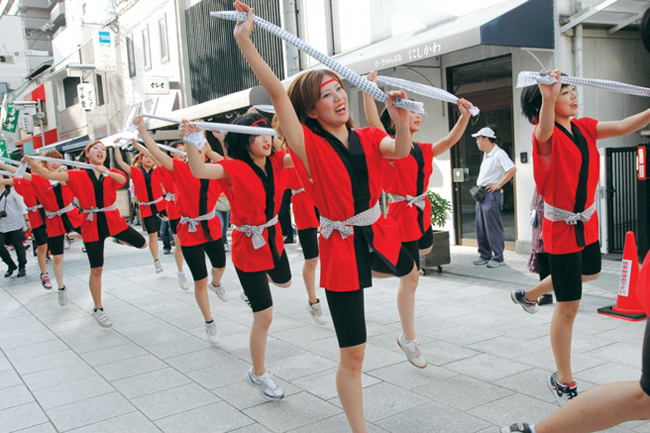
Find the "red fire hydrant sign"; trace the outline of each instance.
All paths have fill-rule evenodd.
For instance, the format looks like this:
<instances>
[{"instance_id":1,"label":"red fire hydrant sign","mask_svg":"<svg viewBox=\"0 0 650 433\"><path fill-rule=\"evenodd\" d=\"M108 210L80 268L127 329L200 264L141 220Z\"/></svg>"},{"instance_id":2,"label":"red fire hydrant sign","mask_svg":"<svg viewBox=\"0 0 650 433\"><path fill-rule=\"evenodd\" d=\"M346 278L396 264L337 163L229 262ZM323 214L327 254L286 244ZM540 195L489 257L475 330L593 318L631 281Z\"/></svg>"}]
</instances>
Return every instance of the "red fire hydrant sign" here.
<instances>
[{"instance_id":1,"label":"red fire hydrant sign","mask_svg":"<svg viewBox=\"0 0 650 433\"><path fill-rule=\"evenodd\" d=\"M647 151L645 146L638 146L637 151L637 158L638 176L638 180L646 181L647 174L646 169L647 169L646 160L646 155Z\"/></svg>"}]
</instances>

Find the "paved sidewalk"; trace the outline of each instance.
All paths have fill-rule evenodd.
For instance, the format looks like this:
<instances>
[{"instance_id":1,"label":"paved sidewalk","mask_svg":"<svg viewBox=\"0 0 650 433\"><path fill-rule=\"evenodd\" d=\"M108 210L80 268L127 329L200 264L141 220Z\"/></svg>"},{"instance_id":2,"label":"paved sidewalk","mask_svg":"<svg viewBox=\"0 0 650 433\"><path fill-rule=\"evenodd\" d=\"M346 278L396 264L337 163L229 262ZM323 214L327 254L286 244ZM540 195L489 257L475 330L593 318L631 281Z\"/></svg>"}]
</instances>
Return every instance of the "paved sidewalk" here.
<instances>
[{"instance_id":1,"label":"paved sidewalk","mask_svg":"<svg viewBox=\"0 0 650 433\"><path fill-rule=\"evenodd\" d=\"M0 432L22 431L37 432L71 431L104 432L349 432L334 384L339 351L331 322L322 328L310 319L304 305L306 297L301 275L302 256L298 245L287 246L294 277L291 289L273 288L275 308L267 352L267 366L285 390L286 397L280 402L267 402L243 380L249 366L248 337L252 313L239 297L240 285L230 263L223 280L231 301L224 303L211 293L212 309L222 342L218 349L206 343L203 323L192 292L179 289L172 255L160 255L166 271L155 275L150 253L106 242L104 308L115 324L112 329L101 329L89 314L92 305L87 286L88 265L79 240L65 253L66 279L70 301L66 307L58 306L56 293L40 288L35 258L30 257L27 277L0 279ZM430 365L422 371L409 365L396 343L400 328L395 299L397 279L377 280L365 297L369 336L363 375L365 414L370 432L498 432L498 427L517 421L537 421L558 408L545 382L555 366L548 336L553 306L543 306L537 315L529 315L509 299L510 289L533 286L537 278L526 271L527 256L506 252L506 265L494 270L473 266L475 249L452 246L452 263L423 277L417 295L416 328ZM585 294L575 328L573 367L581 391L599 383L639 379L644 322L629 322L598 315L595 308L614 304L620 262L605 261L602 279L585 285ZM650 432L650 422L630 422L609 432Z\"/></svg>"}]
</instances>

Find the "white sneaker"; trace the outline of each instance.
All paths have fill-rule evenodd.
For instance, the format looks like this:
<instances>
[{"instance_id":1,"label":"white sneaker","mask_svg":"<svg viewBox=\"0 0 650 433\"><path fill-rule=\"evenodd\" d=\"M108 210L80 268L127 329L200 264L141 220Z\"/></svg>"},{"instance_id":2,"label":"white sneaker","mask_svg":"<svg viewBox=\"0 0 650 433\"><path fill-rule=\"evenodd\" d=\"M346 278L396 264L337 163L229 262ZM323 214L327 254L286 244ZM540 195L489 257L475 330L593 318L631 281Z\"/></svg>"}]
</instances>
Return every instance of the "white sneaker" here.
<instances>
[{"instance_id":1,"label":"white sneaker","mask_svg":"<svg viewBox=\"0 0 650 433\"><path fill-rule=\"evenodd\" d=\"M113 326L113 322L109 319L107 315L102 308L101 310L93 310L92 315L100 326L107 328L109 328Z\"/></svg>"},{"instance_id":2,"label":"white sneaker","mask_svg":"<svg viewBox=\"0 0 650 433\"><path fill-rule=\"evenodd\" d=\"M163 268L161 263L160 260L155 260L154 262L155 272L157 273L161 273L163 272Z\"/></svg>"},{"instance_id":3,"label":"white sneaker","mask_svg":"<svg viewBox=\"0 0 650 433\"><path fill-rule=\"evenodd\" d=\"M399 346L405 354L409 362L413 365L419 368L424 368L428 365L425 357L421 350L422 344L416 341L408 341L404 340L403 335L400 335L397 340Z\"/></svg>"},{"instance_id":4,"label":"white sneaker","mask_svg":"<svg viewBox=\"0 0 650 433\"><path fill-rule=\"evenodd\" d=\"M60 306L62 306L66 305L68 301L67 296L67 290L65 287L61 289L58 289L57 294L58 292L58 302Z\"/></svg>"},{"instance_id":5,"label":"white sneaker","mask_svg":"<svg viewBox=\"0 0 650 433\"><path fill-rule=\"evenodd\" d=\"M217 330L216 323L213 321L209 323L205 323L205 329L208 341L214 346L216 346L220 343L220 339L218 335L217 334Z\"/></svg>"},{"instance_id":6,"label":"white sneaker","mask_svg":"<svg viewBox=\"0 0 650 433\"><path fill-rule=\"evenodd\" d=\"M307 310L310 314L312 318L317 324L322 325L327 325L327 320L323 316L321 305L318 299L316 303L312 304L307 300L305 305Z\"/></svg>"},{"instance_id":7,"label":"white sneaker","mask_svg":"<svg viewBox=\"0 0 650 433\"><path fill-rule=\"evenodd\" d=\"M270 400L279 400L284 397L284 393L281 387L277 385L268 371L260 376L255 376L252 371L252 367L245 373L245 381L251 386L258 389L258 390L263 397Z\"/></svg>"},{"instance_id":8,"label":"white sneaker","mask_svg":"<svg viewBox=\"0 0 650 433\"><path fill-rule=\"evenodd\" d=\"M229 296L221 284L220 283L217 287L211 281L208 286L209 289L216 293L219 298L222 302L228 302L230 298L229 297Z\"/></svg>"},{"instance_id":9,"label":"white sneaker","mask_svg":"<svg viewBox=\"0 0 650 433\"><path fill-rule=\"evenodd\" d=\"M177 272L177 276L179 285L182 290L189 290L190 286L184 273L185 272L179 271L181 272Z\"/></svg>"}]
</instances>

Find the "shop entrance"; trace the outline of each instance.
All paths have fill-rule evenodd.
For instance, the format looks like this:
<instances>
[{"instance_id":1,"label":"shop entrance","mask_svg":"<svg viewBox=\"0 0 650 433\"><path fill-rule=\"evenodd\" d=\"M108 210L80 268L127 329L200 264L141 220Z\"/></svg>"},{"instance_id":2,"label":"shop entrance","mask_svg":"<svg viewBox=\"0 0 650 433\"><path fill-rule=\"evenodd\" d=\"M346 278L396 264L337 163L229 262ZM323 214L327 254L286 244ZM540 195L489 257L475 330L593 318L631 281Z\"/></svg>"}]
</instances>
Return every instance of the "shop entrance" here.
<instances>
[{"instance_id":1,"label":"shop entrance","mask_svg":"<svg viewBox=\"0 0 650 433\"><path fill-rule=\"evenodd\" d=\"M453 67L447 69L448 90L457 96L466 98L481 109L478 119L473 118L459 143L452 148L453 190L454 197L453 204L454 222L458 245L476 246L475 212L475 203L469 193L471 186L475 185L483 157L483 153L477 149L476 139L470 136L485 126L492 128L497 134L497 144L514 160L512 109L512 69L510 55ZM504 203L502 218L506 244L506 248L514 250L516 237L514 189L514 181L510 181L504 188ZM450 110L450 129L460 116L458 110Z\"/></svg>"}]
</instances>

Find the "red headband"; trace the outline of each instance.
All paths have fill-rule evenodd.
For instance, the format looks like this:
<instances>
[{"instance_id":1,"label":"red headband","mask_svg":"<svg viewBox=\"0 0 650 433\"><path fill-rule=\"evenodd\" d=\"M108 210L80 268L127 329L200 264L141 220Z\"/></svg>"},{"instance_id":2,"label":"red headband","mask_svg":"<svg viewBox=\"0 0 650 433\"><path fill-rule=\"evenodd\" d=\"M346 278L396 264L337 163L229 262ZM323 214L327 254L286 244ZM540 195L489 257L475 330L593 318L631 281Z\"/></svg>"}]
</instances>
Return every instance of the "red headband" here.
<instances>
[{"instance_id":1,"label":"red headband","mask_svg":"<svg viewBox=\"0 0 650 433\"><path fill-rule=\"evenodd\" d=\"M321 88L330 83L330 82L337 81L338 83L338 79L334 78L331 78L331 79L321 84Z\"/></svg>"},{"instance_id":2,"label":"red headband","mask_svg":"<svg viewBox=\"0 0 650 433\"><path fill-rule=\"evenodd\" d=\"M254 122L253 122L251 126L254 126L259 123L263 122L268 125L268 121L267 123L266 119L260 119L258 120Z\"/></svg>"}]
</instances>

